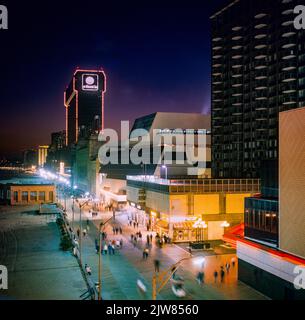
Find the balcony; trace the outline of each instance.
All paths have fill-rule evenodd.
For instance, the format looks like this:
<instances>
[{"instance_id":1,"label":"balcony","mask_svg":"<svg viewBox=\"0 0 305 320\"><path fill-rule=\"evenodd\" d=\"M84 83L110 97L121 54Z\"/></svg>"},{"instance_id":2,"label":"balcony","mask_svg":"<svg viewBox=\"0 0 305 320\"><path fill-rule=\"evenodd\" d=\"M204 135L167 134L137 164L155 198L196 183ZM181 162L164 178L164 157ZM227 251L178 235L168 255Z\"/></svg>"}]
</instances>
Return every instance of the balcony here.
<instances>
[{"instance_id":1,"label":"balcony","mask_svg":"<svg viewBox=\"0 0 305 320\"><path fill-rule=\"evenodd\" d=\"M266 49L267 47L267 45L265 44L259 44L255 46L255 49L258 50Z\"/></svg>"},{"instance_id":2,"label":"balcony","mask_svg":"<svg viewBox=\"0 0 305 320\"><path fill-rule=\"evenodd\" d=\"M218 42L222 40L223 38L218 36L214 36L216 37L212 38L213 43L214 42Z\"/></svg>"},{"instance_id":3,"label":"balcony","mask_svg":"<svg viewBox=\"0 0 305 320\"><path fill-rule=\"evenodd\" d=\"M285 105L291 105L296 104L296 97L294 96L284 96L281 100L282 104Z\"/></svg>"},{"instance_id":4,"label":"balcony","mask_svg":"<svg viewBox=\"0 0 305 320\"><path fill-rule=\"evenodd\" d=\"M289 60L295 58L296 58L296 54L297 50L289 48L290 49L286 49L282 50L282 60Z\"/></svg>"},{"instance_id":5,"label":"balcony","mask_svg":"<svg viewBox=\"0 0 305 320\"><path fill-rule=\"evenodd\" d=\"M242 106L238 107L235 107L231 109L232 111L232 115L237 116L238 116L243 114L243 110Z\"/></svg>"},{"instance_id":6,"label":"balcony","mask_svg":"<svg viewBox=\"0 0 305 320\"><path fill-rule=\"evenodd\" d=\"M264 39L268 36L266 35L268 34L260 32L256 34L254 38L258 40Z\"/></svg>"},{"instance_id":7,"label":"balcony","mask_svg":"<svg viewBox=\"0 0 305 320\"><path fill-rule=\"evenodd\" d=\"M214 68L219 68L223 66L222 64L218 63L214 64L211 66Z\"/></svg>"},{"instance_id":8,"label":"balcony","mask_svg":"<svg viewBox=\"0 0 305 320\"><path fill-rule=\"evenodd\" d=\"M287 26L283 26L283 30L282 35L283 38L289 38L295 35L296 34L296 30L293 25L289 25Z\"/></svg>"},{"instance_id":9,"label":"balcony","mask_svg":"<svg viewBox=\"0 0 305 320\"><path fill-rule=\"evenodd\" d=\"M284 9L286 10L282 11L282 15L284 16L291 15L295 12L294 11L293 9Z\"/></svg>"},{"instance_id":10,"label":"balcony","mask_svg":"<svg viewBox=\"0 0 305 320\"><path fill-rule=\"evenodd\" d=\"M265 17L267 17L267 13L262 12L260 13L259 13L255 15L255 19L261 19Z\"/></svg>"},{"instance_id":11,"label":"balcony","mask_svg":"<svg viewBox=\"0 0 305 320\"><path fill-rule=\"evenodd\" d=\"M282 46L283 49L288 49L292 48L296 46L296 43L287 41L285 41Z\"/></svg>"},{"instance_id":12,"label":"balcony","mask_svg":"<svg viewBox=\"0 0 305 320\"><path fill-rule=\"evenodd\" d=\"M254 66L256 70L259 70L267 68L267 62L265 58L264 59L260 59L255 61Z\"/></svg>"},{"instance_id":13,"label":"balcony","mask_svg":"<svg viewBox=\"0 0 305 320\"><path fill-rule=\"evenodd\" d=\"M238 54L237 55L233 55L232 58L233 60L237 60L242 58L243 56Z\"/></svg>"},{"instance_id":14,"label":"balcony","mask_svg":"<svg viewBox=\"0 0 305 320\"><path fill-rule=\"evenodd\" d=\"M255 96L255 100L257 101L261 101L269 99L268 98L268 94L267 90L260 90L262 91L257 91L254 96Z\"/></svg>"},{"instance_id":15,"label":"balcony","mask_svg":"<svg viewBox=\"0 0 305 320\"><path fill-rule=\"evenodd\" d=\"M264 59L264 61L266 61L267 55L266 54L262 54L261 51L259 54L258 52L255 56L255 60L260 60Z\"/></svg>"},{"instance_id":16,"label":"balcony","mask_svg":"<svg viewBox=\"0 0 305 320\"><path fill-rule=\"evenodd\" d=\"M289 59L289 60L282 63L281 66L281 70L284 71L291 71L296 69L297 63L295 59Z\"/></svg>"},{"instance_id":17,"label":"balcony","mask_svg":"<svg viewBox=\"0 0 305 320\"><path fill-rule=\"evenodd\" d=\"M239 45L234 45L232 48L232 50L238 50L243 49L243 46Z\"/></svg>"},{"instance_id":18,"label":"balcony","mask_svg":"<svg viewBox=\"0 0 305 320\"><path fill-rule=\"evenodd\" d=\"M224 47L220 46L216 46L211 49L214 51L218 51L222 49Z\"/></svg>"},{"instance_id":19,"label":"balcony","mask_svg":"<svg viewBox=\"0 0 305 320\"><path fill-rule=\"evenodd\" d=\"M232 78L234 78L234 79L243 77L242 70L241 68L240 73L236 72L232 73ZM232 70L235 71L237 71L237 69Z\"/></svg>"},{"instance_id":20,"label":"balcony","mask_svg":"<svg viewBox=\"0 0 305 320\"><path fill-rule=\"evenodd\" d=\"M234 26L233 28L232 26L232 31L234 31L234 32L242 30L243 27L241 26Z\"/></svg>"},{"instance_id":21,"label":"balcony","mask_svg":"<svg viewBox=\"0 0 305 320\"><path fill-rule=\"evenodd\" d=\"M282 74L281 77L281 81L284 82L288 82L295 81L297 80L297 76L296 72L286 72Z\"/></svg>"},{"instance_id":22,"label":"balcony","mask_svg":"<svg viewBox=\"0 0 305 320\"><path fill-rule=\"evenodd\" d=\"M216 60L222 58L223 56L224 55L217 54L215 55L213 55L212 58Z\"/></svg>"},{"instance_id":23,"label":"balcony","mask_svg":"<svg viewBox=\"0 0 305 320\"><path fill-rule=\"evenodd\" d=\"M283 27L289 26L293 24L293 20L289 20L291 19L287 20L283 22L282 21L282 26L285 26Z\"/></svg>"},{"instance_id":24,"label":"balcony","mask_svg":"<svg viewBox=\"0 0 305 320\"><path fill-rule=\"evenodd\" d=\"M254 28L258 30L268 27L269 26L265 23L260 23L256 25L255 26Z\"/></svg>"},{"instance_id":25,"label":"balcony","mask_svg":"<svg viewBox=\"0 0 305 320\"><path fill-rule=\"evenodd\" d=\"M298 88L297 87L297 83L295 82L290 82L284 85L281 85L281 90L283 94L290 94L296 92Z\"/></svg>"}]
</instances>

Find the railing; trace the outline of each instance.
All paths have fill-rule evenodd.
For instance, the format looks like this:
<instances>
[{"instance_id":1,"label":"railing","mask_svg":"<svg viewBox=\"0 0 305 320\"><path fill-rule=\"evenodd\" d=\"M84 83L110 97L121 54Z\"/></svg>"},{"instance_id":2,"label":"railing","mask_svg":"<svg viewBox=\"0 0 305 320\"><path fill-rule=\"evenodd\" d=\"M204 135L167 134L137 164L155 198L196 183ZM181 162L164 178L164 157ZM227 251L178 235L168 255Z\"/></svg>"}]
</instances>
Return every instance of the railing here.
<instances>
[{"instance_id":1,"label":"railing","mask_svg":"<svg viewBox=\"0 0 305 320\"><path fill-rule=\"evenodd\" d=\"M158 185L169 186L169 193L185 193L189 192L200 193L230 192L236 193L239 192L247 192L256 193L260 192L260 179L180 179L162 179L158 177L152 176L127 176L127 182L131 181L151 184Z\"/></svg>"}]
</instances>

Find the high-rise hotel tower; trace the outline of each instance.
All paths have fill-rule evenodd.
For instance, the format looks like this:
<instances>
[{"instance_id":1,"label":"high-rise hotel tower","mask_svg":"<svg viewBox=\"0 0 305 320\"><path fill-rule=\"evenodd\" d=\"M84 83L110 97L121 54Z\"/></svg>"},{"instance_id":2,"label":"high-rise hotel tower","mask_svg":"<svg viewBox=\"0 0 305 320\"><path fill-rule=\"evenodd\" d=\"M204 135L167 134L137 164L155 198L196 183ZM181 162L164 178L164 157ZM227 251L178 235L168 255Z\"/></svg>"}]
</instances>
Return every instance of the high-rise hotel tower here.
<instances>
[{"instance_id":1,"label":"high-rise hotel tower","mask_svg":"<svg viewBox=\"0 0 305 320\"><path fill-rule=\"evenodd\" d=\"M88 138L93 133L103 129L104 125L104 94L106 90L106 77L103 70L86 70L76 69L69 85L64 93L64 103L66 110L66 144L70 145L77 142L81 138Z\"/></svg>"},{"instance_id":2,"label":"high-rise hotel tower","mask_svg":"<svg viewBox=\"0 0 305 320\"><path fill-rule=\"evenodd\" d=\"M260 178L261 161L272 160L277 164L278 154L278 118L279 112L305 106L305 31L294 29L294 7L302 2L294 0L236 0L216 13L211 17L212 31L212 174L214 178Z\"/></svg>"}]
</instances>

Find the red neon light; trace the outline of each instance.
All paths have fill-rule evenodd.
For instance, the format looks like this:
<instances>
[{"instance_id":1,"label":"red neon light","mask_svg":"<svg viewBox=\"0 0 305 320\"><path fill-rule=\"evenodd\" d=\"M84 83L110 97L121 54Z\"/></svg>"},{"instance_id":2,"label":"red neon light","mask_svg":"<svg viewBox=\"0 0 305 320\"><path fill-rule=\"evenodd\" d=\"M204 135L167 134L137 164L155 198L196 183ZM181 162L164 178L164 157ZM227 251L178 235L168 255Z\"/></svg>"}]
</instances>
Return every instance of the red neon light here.
<instances>
[{"instance_id":1,"label":"red neon light","mask_svg":"<svg viewBox=\"0 0 305 320\"><path fill-rule=\"evenodd\" d=\"M66 139L65 137L66 143L66 147L68 144L68 106L66 102L66 91L64 91L64 105L66 109L66 120L65 118L66 122Z\"/></svg>"},{"instance_id":2,"label":"red neon light","mask_svg":"<svg viewBox=\"0 0 305 320\"><path fill-rule=\"evenodd\" d=\"M291 263L296 264L305 265L305 259L295 256L291 254L285 253L286 252L276 250L254 242L244 239L237 240L251 247L256 247L254 248L260 249L267 252L284 260Z\"/></svg>"},{"instance_id":3,"label":"red neon light","mask_svg":"<svg viewBox=\"0 0 305 320\"><path fill-rule=\"evenodd\" d=\"M104 99L107 86L107 80L105 72L102 69L98 70L79 69L79 67L77 67L73 75L73 92L76 96L76 117L75 121L76 129L76 143L78 140L78 122L79 104L79 100L78 102L79 96L79 92L76 88L76 80L75 75L79 72L83 72L103 74L104 78L104 86L102 90L102 101L101 106L102 110L101 129L103 132L104 128ZM66 142L68 146L68 111L66 108ZM64 104L67 109L68 107L66 100L66 90L64 93Z\"/></svg>"}]
</instances>

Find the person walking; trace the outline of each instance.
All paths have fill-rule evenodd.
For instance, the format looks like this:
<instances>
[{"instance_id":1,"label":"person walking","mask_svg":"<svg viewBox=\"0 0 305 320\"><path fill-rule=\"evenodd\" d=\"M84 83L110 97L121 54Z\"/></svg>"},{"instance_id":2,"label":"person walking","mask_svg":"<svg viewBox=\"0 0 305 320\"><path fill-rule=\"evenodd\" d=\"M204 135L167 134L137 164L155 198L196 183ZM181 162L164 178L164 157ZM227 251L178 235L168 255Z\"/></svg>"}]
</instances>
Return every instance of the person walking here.
<instances>
[{"instance_id":1,"label":"person walking","mask_svg":"<svg viewBox=\"0 0 305 320\"><path fill-rule=\"evenodd\" d=\"M156 260L155 258L154 263L155 272L159 272L160 266L160 262L157 258Z\"/></svg>"},{"instance_id":2,"label":"person walking","mask_svg":"<svg viewBox=\"0 0 305 320\"><path fill-rule=\"evenodd\" d=\"M221 282L225 281L224 280L225 272L223 267L221 267L220 275L221 277Z\"/></svg>"},{"instance_id":3,"label":"person walking","mask_svg":"<svg viewBox=\"0 0 305 320\"><path fill-rule=\"evenodd\" d=\"M110 256L112 252L112 246L111 241L109 241L108 246L108 252Z\"/></svg>"},{"instance_id":4,"label":"person walking","mask_svg":"<svg viewBox=\"0 0 305 320\"><path fill-rule=\"evenodd\" d=\"M86 227L83 231L83 236L85 237L87 233Z\"/></svg>"},{"instance_id":5,"label":"person walking","mask_svg":"<svg viewBox=\"0 0 305 320\"><path fill-rule=\"evenodd\" d=\"M152 243L153 236L154 235L150 234L150 242Z\"/></svg>"},{"instance_id":6,"label":"person walking","mask_svg":"<svg viewBox=\"0 0 305 320\"><path fill-rule=\"evenodd\" d=\"M197 280L200 286L201 285L204 283L204 272L203 271L199 271L197 275Z\"/></svg>"},{"instance_id":7,"label":"person walking","mask_svg":"<svg viewBox=\"0 0 305 320\"><path fill-rule=\"evenodd\" d=\"M104 245L104 250L103 252L106 256L107 254L107 252L108 248L106 242Z\"/></svg>"},{"instance_id":8,"label":"person walking","mask_svg":"<svg viewBox=\"0 0 305 320\"><path fill-rule=\"evenodd\" d=\"M86 263L85 265L85 270L88 275L91 276L92 272L90 266L89 267Z\"/></svg>"},{"instance_id":9,"label":"person walking","mask_svg":"<svg viewBox=\"0 0 305 320\"><path fill-rule=\"evenodd\" d=\"M80 229L78 227L77 232L78 239L80 236Z\"/></svg>"},{"instance_id":10,"label":"person walking","mask_svg":"<svg viewBox=\"0 0 305 320\"><path fill-rule=\"evenodd\" d=\"M119 229L120 234L121 236L123 232L121 226Z\"/></svg>"},{"instance_id":11,"label":"person walking","mask_svg":"<svg viewBox=\"0 0 305 320\"><path fill-rule=\"evenodd\" d=\"M216 283L217 282L218 274L217 270L215 270L214 273L214 282Z\"/></svg>"},{"instance_id":12,"label":"person walking","mask_svg":"<svg viewBox=\"0 0 305 320\"><path fill-rule=\"evenodd\" d=\"M95 239L95 245L96 253L100 252L99 251L99 243L98 239Z\"/></svg>"},{"instance_id":13,"label":"person walking","mask_svg":"<svg viewBox=\"0 0 305 320\"><path fill-rule=\"evenodd\" d=\"M225 266L226 267L227 275L229 272L230 268L230 264L227 262Z\"/></svg>"},{"instance_id":14,"label":"person walking","mask_svg":"<svg viewBox=\"0 0 305 320\"><path fill-rule=\"evenodd\" d=\"M235 260L234 256L231 260L232 265L233 269L235 266Z\"/></svg>"},{"instance_id":15,"label":"person walking","mask_svg":"<svg viewBox=\"0 0 305 320\"><path fill-rule=\"evenodd\" d=\"M123 248L123 239L121 237L120 242L120 248Z\"/></svg>"}]
</instances>

